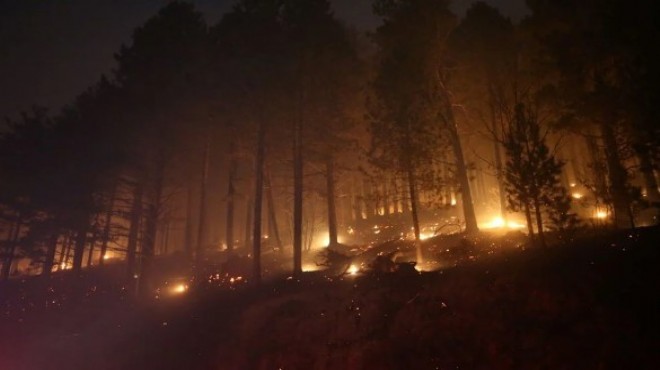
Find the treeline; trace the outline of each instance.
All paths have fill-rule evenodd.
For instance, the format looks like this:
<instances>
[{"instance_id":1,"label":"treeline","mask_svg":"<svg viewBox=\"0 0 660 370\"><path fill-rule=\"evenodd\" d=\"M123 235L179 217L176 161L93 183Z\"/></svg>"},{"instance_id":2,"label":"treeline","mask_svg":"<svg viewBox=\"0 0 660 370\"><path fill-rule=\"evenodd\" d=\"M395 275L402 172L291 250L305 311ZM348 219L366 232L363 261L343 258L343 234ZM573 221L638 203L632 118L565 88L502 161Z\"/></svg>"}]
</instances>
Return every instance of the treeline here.
<instances>
[{"instance_id":1,"label":"treeline","mask_svg":"<svg viewBox=\"0 0 660 370\"><path fill-rule=\"evenodd\" d=\"M370 35L363 36L336 20L326 0L241 0L216 25L209 26L191 4L174 0L134 32L131 43L116 54L117 68L53 117L38 108L8 122L0 140L0 199L2 214L2 277L7 280L18 257L26 256L43 275L68 267L79 273L84 265L102 264L111 255L125 258L127 279L139 273L143 292L149 292L153 256L176 249L200 266L208 249L251 247L254 280L260 280L262 243L281 251L292 244L294 274L301 274L303 253L321 227L327 229L329 244L337 244L342 227L401 213L412 220L415 238L420 240L428 209L443 209L458 218L465 232L477 233L482 216L491 208L505 220L523 214L529 234L545 245L544 229L573 229L579 222L574 200L592 200L591 208L602 206L615 227L632 227L639 207L660 201L656 179L658 156L658 56L653 52L660 36L649 4L616 0L568 2L527 1L533 13L517 25L483 2L474 3L462 20L450 12L448 0L375 0L374 9L384 22ZM575 194L576 186L589 194Z\"/></svg>"}]
</instances>

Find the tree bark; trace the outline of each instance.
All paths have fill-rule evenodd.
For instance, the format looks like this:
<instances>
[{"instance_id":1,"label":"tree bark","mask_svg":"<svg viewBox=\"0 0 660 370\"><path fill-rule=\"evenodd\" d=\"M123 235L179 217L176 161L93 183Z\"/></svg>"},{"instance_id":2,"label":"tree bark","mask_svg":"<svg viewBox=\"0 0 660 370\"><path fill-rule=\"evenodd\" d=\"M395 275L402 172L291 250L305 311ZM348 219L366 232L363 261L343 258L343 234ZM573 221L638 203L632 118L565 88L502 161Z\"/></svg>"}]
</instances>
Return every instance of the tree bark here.
<instances>
[{"instance_id":1,"label":"tree bark","mask_svg":"<svg viewBox=\"0 0 660 370\"><path fill-rule=\"evenodd\" d=\"M186 255L189 261L192 261L194 252L193 245L194 244L193 237L193 187L191 181L189 181L187 187L186 215L185 233L184 240L185 246L184 246Z\"/></svg>"},{"instance_id":2,"label":"tree bark","mask_svg":"<svg viewBox=\"0 0 660 370\"><path fill-rule=\"evenodd\" d=\"M630 201L627 192L627 175L620 158L619 153L619 148L611 122L602 121L600 125L601 132L606 149L605 154L608 167L609 192L614 212L614 223L617 228L626 228L633 227L630 217Z\"/></svg>"},{"instance_id":3,"label":"tree bark","mask_svg":"<svg viewBox=\"0 0 660 370\"><path fill-rule=\"evenodd\" d=\"M277 221L276 212L273 193L272 180L270 171L265 170L266 193L268 205L269 215L269 227L270 225L269 235L275 239L277 246L282 253L283 250L283 246L280 235Z\"/></svg>"},{"instance_id":4,"label":"tree bark","mask_svg":"<svg viewBox=\"0 0 660 370\"><path fill-rule=\"evenodd\" d=\"M235 138L232 137L232 141L230 147L230 158L231 156L229 167L227 196L226 213L225 239L228 252L234 250L234 205L236 193L234 183L238 166L238 161L237 159Z\"/></svg>"},{"instance_id":5,"label":"tree bark","mask_svg":"<svg viewBox=\"0 0 660 370\"><path fill-rule=\"evenodd\" d=\"M44 262L42 273L43 276L47 277L51 275L52 269L54 264L56 251L57 247L57 243L60 235L56 232L48 239L47 245L47 249L45 257Z\"/></svg>"},{"instance_id":6,"label":"tree bark","mask_svg":"<svg viewBox=\"0 0 660 370\"><path fill-rule=\"evenodd\" d=\"M142 249L141 270L138 289L141 297L148 298L153 290L152 282L153 268L153 261L155 253L156 239L158 224L158 220L162 206L162 196L164 177L164 164L161 157L158 160L153 187L151 190L149 205L147 209L146 222L144 241Z\"/></svg>"},{"instance_id":7,"label":"tree bark","mask_svg":"<svg viewBox=\"0 0 660 370\"><path fill-rule=\"evenodd\" d=\"M263 176L265 144L265 129L263 120L259 120L258 137L255 170L255 188L254 211L253 217L254 219L252 239L253 255L253 279L257 284L261 283L261 249L262 227L263 185Z\"/></svg>"},{"instance_id":8,"label":"tree bark","mask_svg":"<svg viewBox=\"0 0 660 370\"><path fill-rule=\"evenodd\" d=\"M96 242L96 232L98 224L99 215L98 213L96 214L94 223L92 236L89 240L89 248L86 265L88 267L92 266L92 260Z\"/></svg>"},{"instance_id":9,"label":"tree bark","mask_svg":"<svg viewBox=\"0 0 660 370\"><path fill-rule=\"evenodd\" d=\"M200 191L199 220L197 234L197 240L195 258L197 268L201 267L204 257L204 247L206 227L206 198L210 152L210 138L206 141L203 157L201 182Z\"/></svg>"},{"instance_id":10,"label":"tree bark","mask_svg":"<svg viewBox=\"0 0 660 370\"><path fill-rule=\"evenodd\" d=\"M501 140L499 134L498 123L503 126L502 108L498 106L496 96L497 94L495 90L494 83L490 82L489 85L489 98L491 118L491 133L493 141L494 156L495 160L496 177L498 186L500 209L500 215L506 224L507 216L507 205L504 174L504 165L502 157L500 144Z\"/></svg>"},{"instance_id":11,"label":"tree bark","mask_svg":"<svg viewBox=\"0 0 660 370\"><path fill-rule=\"evenodd\" d=\"M13 263L16 249L20 236L22 224L22 218L19 213L17 218L15 226L12 227L9 238L9 245L7 249L5 259L4 258L1 274L2 280L4 281L8 280L11 272L11 267Z\"/></svg>"},{"instance_id":12,"label":"tree bark","mask_svg":"<svg viewBox=\"0 0 660 370\"><path fill-rule=\"evenodd\" d=\"M530 207L527 201L525 201L524 208L524 212L526 219L527 226L530 239L533 244L535 239L534 234L533 224Z\"/></svg>"},{"instance_id":13,"label":"tree bark","mask_svg":"<svg viewBox=\"0 0 660 370\"><path fill-rule=\"evenodd\" d=\"M249 196L246 200L246 212L245 229L244 227L245 234L244 239L245 237L244 247L247 251L251 244L252 220L253 205L252 201Z\"/></svg>"},{"instance_id":14,"label":"tree bark","mask_svg":"<svg viewBox=\"0 0 660 370\"><path fill-rule=\"evenodd\" d=\"M542 247L546 247L545 234L544 235L543 224L541 209L541 206L540 202L538 198L534 198L534 205L538 237L539 241L539 245Z\"/></svg>"},{"instance_id":15,"label":"tree bark","mask_svg":"<svg viewBox=\"0 0 660 370\"><path fill-rule=\"evenodd\" d=\"M294 173L294 184L293 231L293 272L294 276L300 276L302 273L302 246L303 198L303 169L302 146L302 113L300 117L294 121L293 159ZM303 107L298 108L302 111ZM302 98L299 104L302 104Z\"/></svg>"},{"instance_id":16,"label":"tree bark","mask_svg":"<svg viewBox=\"0 0 660 370\"><path fill-rule=\"evenodd\" d=\"M423 262L421 247L421 234L418 215L418 207L416 185L416 181L413 166L409 164L407 173L408 177L408 184L410 200L410 206L412 215L416 249L416 259L417 263Z\"/></svg>"},{"instance_id":17,"label":"tree bark","mask_svg":"<svg viewBox=\"0 0 660 370\"><path fill-rule=\"evenodd\" d=\"M62 256L63 261L64 262L60 261L60 266L63 270L62 265L62 263L64 263L64 267L66 267L68 263L70 256L70 254L72 247L73 240L72 239L71 233L70 232L67 236Z\"/></svg>"},{"instance_id":18,"label":"tree bark","mask_svg":"<svg viewBox=\"0 0 660 370\"><path fill-rule=\"evenodd\" d=\"M131 209L130 225L128 237L127 254L127 269L126 271L128 279L133 279L136 272L136 258L140 226L142 218L142 207L143 185L139 181L135 186L133 197L133 201Z\"/></svg>"},{"instance_id":19,"label":"tree bark","mask_svg":"<svg viewBox=\"0 0 660 370\"><path fill-rule=\"evenodd\" d=\"M451 147L456 161L457 170L456 174L458 178L461 192L462 202L462 206L466 224L466 233L471 234L478 232L478 228L470 186L467 168L465 161L461 142L450 99L447 92L443 90L445 105L446 124L449 135Z\"/></svg>"},{"instance_id":20,"label":"tree bark","mask_svg":"<svg viewBox=\"0 0 660 370\"><path fill-rule=\"evenodd\" d=\"M82 264L86 243L87 245L87 235L89 228L89 221L87 217L83 217L79 220L80 224L77 232L76 239L74 248L73 265L73 269L74 273L79 274L82 269Z\"/></svg>"},{"instance_id":21,"label":"tree bark","mask_svg":"<svg viewBox=\"0 0 660 370\"><path fill-rule=\"evenodd\" d=\"M660 203L660 193L658 189L658 183L654 172L654 168L649 151L649 147L642 143L635 146L635 151L640 162L640 170L643 176L646 190L646 200L652 203Z\"/></svg>"},{"instance_id":22,"label":"tree bark","mask_svg":"<svg viewBox=\"0 0 660 370\"><path fill-rule=\"evenodd\" d=\"M99 259L99 265L103 266L108 246L112 222L112 219L117 192L117 184L113 185L113 189L108 209L106 211L105 219L105 223L102 236L102 242Z\"/></svg>"},{"instance_id":23,"label":"tree bark","mask_svg":"<svg viewBox=\"0 0 660 370\"><path fill-rule=\"evenodd\" d=\"M334 159L330 155L326 162L326 177L327 199L328 223L329 242L329 246L334 246L338 244L337 218L335 198Z\"/></svg>"}]
</instances>

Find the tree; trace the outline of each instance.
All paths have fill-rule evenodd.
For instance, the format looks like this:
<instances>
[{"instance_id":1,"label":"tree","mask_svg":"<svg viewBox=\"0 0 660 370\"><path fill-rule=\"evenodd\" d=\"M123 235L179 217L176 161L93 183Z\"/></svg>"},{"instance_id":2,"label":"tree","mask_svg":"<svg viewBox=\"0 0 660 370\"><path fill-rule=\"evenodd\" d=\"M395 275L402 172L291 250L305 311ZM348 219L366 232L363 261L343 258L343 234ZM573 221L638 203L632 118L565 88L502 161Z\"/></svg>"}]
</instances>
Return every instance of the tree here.
<instances>
[{"instance_id":1,"label":"tree","mask_svg":"<svg viewBox=\"0 0 660 370\"><path fill-rule=\"evenodd\" d=\"M626 147L635 147L648 192L653 199L659 195L649 148L657 136L657 130L648 125L657 115L655 104L648 104L650 99L657 96L657 56L652 56L649 50L651 39L656 40L659 33L657 22L652 20L652 4L638 1L634 6L622 0L553 2L530 0L528 3L534 14L527 23L540 43L546 63L555 68L549 72L559 77L556 83L564 100L564 105L574 119L573 123L586 127L592 126L598 131L605 150L607 186L607 199L611 206L615 226L622 228L634 226L631 207L635 199L630 181L630 160Z\"/></svg>"},{"instance_id":2,"label":"tree","mask_svg":"<svg viewBox=\"0 0 660 370\"><path fill-rule=\"evenodd\" d=\"M530 238L534 239L534 224L532 215L534 216L540 245L546 246L543 216L543 212L549 212L553 221L560 228L565 228L572 218L570 214L570 198L565 190L560 184L559 176L562 169L563 163L557 160L545 141L546 134L542 133L537 110L523 103L519 103L515 108L515 114L513 120L505 131L503 144L507 157L505 169L506 190L510 209L517 212L522 210L525 215Z\"/></svg>"},{"instance_id":3,"label":"tree","mask_svg":"<svg viewBox=\"0 0 660 370\"><path fill-rule=\"evenodd\" d=\"M492 161L488 163L494 167L499 193L500 216L505 220L507 205L504 181L504 173L501 143L502 131L510 116L510 110L516 85L519 81L517 40L514 27L510 20L501 15L498 10L479 0L471 5L461 23L453 31L449 40L451 56L457 66L451 83L460 100L464 102L472 117L477 117L483 124L485 135L493 144Z\"/></svg>"},{"instance_id":4,"label":"tree","mask_svg":"<svg viewBox=\"0 0 660 370\"><path fill-rule=\"evenodd\" d=\"M283 1L264 0L238 2L231 13L226 14L218 25L212 31L215 45L214 59L219 67L217 80L222 89L229 92L227 99L232 102L234 107L227 109L234 122L242 121L242 125L233 125L231 132L233 141L240 137L252 146L255 160L254 175L255 179L253 201L247 215L252 222L251 238L246 235L246 242L252 239L253 281L259 283L261 275L260 259L262 238L262 210L264 179L265 151L272 135L276 133L275 127L282 122L290 106L293 69L290 63L292 59L291 45L287 41L286 34L283 24ZM232 198L228 200L228 230L232 217L233 191L230 186L229 192ZM232 148L231 160L235 161L236 149ZM231 187L235 178L230 176Z\"/></svg>"},{"instance_id":5,"label":"tree","mask_svg":"<svg viewBox=\"0 0 660 370\"><path fill-rule=\"evenodd\" d=\"M416 239L420 236L417 206L417 180L426 164L432 163L443 139L447 142L454 156L456 167L456 175L461 193L467 232L472 233L478 230L465 160L454 112L454 106L448 80L450 76L447 61L447 39L455 23L455 17L449 12L447 2L424 0L408 0L404 1L376 1L375 6L377 13L384 17L384 23L377 31L375 38L380 50L378 71L374 84L374 102L370 110L373 116L372 135L374 143L372 152L381 164L388 163L407 177Z\"/></svg>"},{"instance_id":6,"label":"tree","mask_svg":"<svg viewBox=\"0 0 660 370\"><path fill-rule=\"evenodd\" d=\"M207 65L206 51L208 46L207 29L201 14L189 2L172 1L142 26L136 29L129 47L123 46L116 56L118 64L115 76L126 98L126 117L125 124L131 123L130 135L126 140L129 144L129 160L126 167L135 184L134 212L144 211L144 234L141 251L141 292L145 294L151 290L150 278L159 220L164 210L164 192L174 166L190 139L194 140L199 131L206 133L210 112L199 104L208 100L204 76ZM135 230L141 217L134 213L131 230ZM180 125L180 121L188 121L191 125ZM135 248L133 240L129 256Z\"/></svg>"}]
</instances>

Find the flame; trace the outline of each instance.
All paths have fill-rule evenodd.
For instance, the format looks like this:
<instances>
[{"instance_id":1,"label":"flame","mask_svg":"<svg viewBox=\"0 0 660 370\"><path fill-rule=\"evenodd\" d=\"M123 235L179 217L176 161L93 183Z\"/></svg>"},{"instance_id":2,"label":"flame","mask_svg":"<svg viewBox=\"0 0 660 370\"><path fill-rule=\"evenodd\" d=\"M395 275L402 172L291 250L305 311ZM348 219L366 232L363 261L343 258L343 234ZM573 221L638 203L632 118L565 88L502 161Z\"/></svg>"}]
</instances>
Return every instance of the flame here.
<instances>
[{"instance_id":1,"label":"flame","mask_svg":"<svg viewBox=\"0 0 660 370\"><path fill-rule=\"evenodd\" d=\"M305 263L307 264L303 264L302 268L303 272L309 272L318 271L322 268L321 267L311 263Z\"/></svg>"},{"instance_id":2,"label":"flame","mask_svg":"<svg viewBox=\"0 0 660 370\"><path fill-rule=\"evenodd\" d=\"M574 199L579 199L583 198L583 195L580 193L573 193L572 196Z\"/></svg>"},{"instance_id":3,"label":"flame","mask_svg":"<svg viewBox=\"0 0 660 370\"><path fill-rule=\"evenodd\" d=\"M434 237L434 234L432 233L420 233L420 240L426 240L430 238Z\"/></svg>"},{"instance_id":4,"label":"flame","mask_svg":"<svg viewBox=\"0 0 660 370\"><path fill-rule=\"evenodd\" d=\"M171 292L174 294L180 294L184 293L188 290L188 286L185 284L181 283L176 285L171 288Z\"/></svg>"},{"instance_id":5,"label":"flame","mask_svg":"<svg viewBox=\"0 0 660 370\"><path fill-rule=\"evenodd\" d=\"M359 267L355 265L351 265L348 270L347 272L351 275L356 275L359 271Z\"/></svg>"},{"instance_id":6,"label":"flame","mask_svg":"<svg viewBox=\"0 0 660 370\"><path fill-rule=\"evenodd\" d=\"M498 229L507 228L513 230L523 228L525 227L525 225L512 220L506 220L503 218L498 216L491 221L485 224L481 225L481 228L486 229Z\"/></svg>"}]
</instances>

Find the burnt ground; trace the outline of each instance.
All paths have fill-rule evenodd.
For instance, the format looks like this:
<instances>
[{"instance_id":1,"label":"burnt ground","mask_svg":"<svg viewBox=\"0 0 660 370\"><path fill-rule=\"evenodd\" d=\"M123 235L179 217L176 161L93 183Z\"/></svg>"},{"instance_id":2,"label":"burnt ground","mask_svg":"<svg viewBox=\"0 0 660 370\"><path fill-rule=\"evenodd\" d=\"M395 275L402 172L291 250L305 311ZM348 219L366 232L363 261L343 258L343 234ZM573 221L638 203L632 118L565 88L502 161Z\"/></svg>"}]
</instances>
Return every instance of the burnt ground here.
<instances>
[{"instance_id":1,"label":"burnt ground","mask_svg":"<svg viewBox=\"0 0 660 370\"><path fill-rule=\"evenodd\" d=\"M540 250L505 238L481 238L452 244L442 237L425 243L425 253L439 259L444 267L439 271L331 276L323 272L307 273L299 280L283 277L254 288L247 283L236 289L193 288L184 295L137 303L122 286L109 284L98 277L85 279L85 295L69 294L82 283L64 275L46 283L37 279L13 282L2 288L2 317L0 323L0 370L81 369L479 369L660 369L660 266L660 227L623 232L597 231L566 244Z\"/></svg>"}]
</instances>

